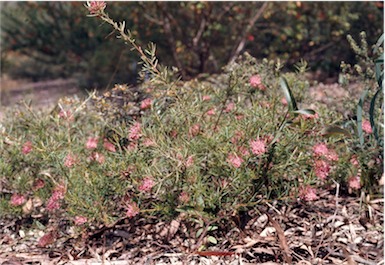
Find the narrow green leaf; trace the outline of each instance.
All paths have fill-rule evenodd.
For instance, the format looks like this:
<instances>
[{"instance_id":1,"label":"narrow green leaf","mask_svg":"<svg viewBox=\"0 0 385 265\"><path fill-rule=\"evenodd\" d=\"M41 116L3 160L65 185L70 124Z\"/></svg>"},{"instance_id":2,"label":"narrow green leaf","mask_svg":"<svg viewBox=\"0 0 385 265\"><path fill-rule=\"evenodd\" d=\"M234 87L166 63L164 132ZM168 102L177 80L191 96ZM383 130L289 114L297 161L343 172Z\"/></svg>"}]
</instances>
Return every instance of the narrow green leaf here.
<instances>
[{"instance_id":1,"label":"narrow green leaf","mask_svg":"<svg viewBox=\"0 0 385 265\"><path fill-rule=\"evenodd\" d=\"M384 56L382 53L382 55L378 57L375 61L375 77L379 87L382 87L382 81L384 76L383 67L384 60Z\"/></svg>"},{"instance_id":2,"label":"narrow green leaf","mask_svg":"<svg viewBox=\"0 0 385 265\"><path fill-rule=\"evenodd\" d=\"M292 113L294 113L306 115L314 115L317 113L314 110L310 109L298 109L300 110L292 111Z\"/></svg>"},{"instance_id":3,"label":"narrow green leaf","mask_svg":"<svg viewBox=\"0 0 385 265\"><path fill-rule=\"evenodd\" d=\"M330 125L322 130L321 133L324 136L328 136L341 135L339 134L345 135L345 136L350 138L351 136L351 135L348 130L347 130L335 125Z\"/></svg>"},{"instance_id":4,"label":"narrow green leaf","mask_svg":"<svg viewBox=\"0 0 385 265\"><path fill-rule=\"evenodd\" d=\"M286 99L289 107L290 109L295 111L299 109L298 108L295 100L290 89L286 79L284 77L280 77L280 85Z\"/></svg>"},{"instance_id":5,"label":"narrow green leaf","mask_svg":"<svg viewBox=\"0 0 385 265\"><path fill-rule=\"evenodd\" d=\"M378 97L383 90L382 87L380 87L375 94L371 100L370 105L369 112L369 116L370 122L372 129L373 133L378 144L381 145L382 139L379 138L377 127L375 123L375 105L377 97Z\"/></svg>"},{"instance_id":6,"label":"narrow green leaf","mask_svg":"<svg viewBox=\"0 0 385 265\"><path fill-rule=\"evenodd\" d=\"M362 147L364 143L364 139L362 127L363 108L364 101L366 96L368 92L368 90L365 90L362 94L357 105L357 114L356 112L357 118L357 131L359 139L360 144Z\"/></svg>"}]
</instances>

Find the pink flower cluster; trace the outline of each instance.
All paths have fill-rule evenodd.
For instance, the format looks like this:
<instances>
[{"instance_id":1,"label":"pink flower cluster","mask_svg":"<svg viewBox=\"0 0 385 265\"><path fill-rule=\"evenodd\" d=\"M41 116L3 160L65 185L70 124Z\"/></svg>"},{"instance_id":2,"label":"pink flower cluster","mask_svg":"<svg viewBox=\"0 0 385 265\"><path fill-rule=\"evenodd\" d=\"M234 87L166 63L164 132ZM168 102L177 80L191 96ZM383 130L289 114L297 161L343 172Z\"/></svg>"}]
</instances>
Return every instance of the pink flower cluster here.
<instances>
[{"instance_id":1,"label":"pink flower cluster","mask_svg":"<svg viewBox=\"0 0 385 265\"><path fill-rule=\"evenodd\" d=\"M264 141L260 139L256 139L258 140L251 140L249 144L250 144L251 150L254 155L261 155L265 153L266 151L266 145L265 141Z\"/></svg>"},{"instance_id":2,"label":"pink flower cluster","mask_svg":"<svg viewBox=\"0 0 385 265\"><path fill-rule=\"evenodd\" d=\"M66 188L65 188L64 184L60 184L54 188L53 192L50 198L48 199L46 207L48 211L52 211L60 208L61 204L60 200L64 199L64 196L66 192Z\"/></svg>"},{"instance_id":3,"label":"pink flower cluster","mask_svg":"<svg viewBox=\"0 0 385 265\"><path fill-rule=\"evenodd\" d=\"M316 193L316 189L309 186L304 186L299 189L299 197L301 200L308 201L313 201L318 199L319 198Z\"/></svg>"},{"instance_id":4,"label":"pink flower cluster","mask_svg":"<svg viewBox=\"0 0 385 265\"><path fill-rule=\"evenodd\" d=\"M361 177L361 169L360 164L356 155L352 155L350 162L353 166L355 171L356 171L356 175L349 177L348 182L349 192L351 192L351 190L359 190L361 187L361 181L360 183Z\"/></svg>"},{"instance_id":5,"label":"pink flower cluster","mask_svg":"<svg viewBox=\"0 0 385 265\"><path fill-rule=\"evenodd\" d=\"M89 137L86 143L86 149L92 150L97 148L99 138L98 140L98 137Z\"/></svg>"},{"instance_id":6,"label":"pink flower cluster","mask_svg":"<svg viewBox=\"0 0 385 265\"><path fill-rule=\"evenodd\" d=\"M155 183L152 177L145 177L142 181L140 186L138 187L139 191L146 192L147 192L151 191L152 187L156 184Z\"/></svg>"},{"instance_id":7,"label":"pink flower cluster","mask_svg":"<svg viewBox=\"0 0 385 265\"><path fill-rule=\"evenodd\" d=\"M135 202L133 202L126 205L126 216L130 218L135 217L138 213L139 215L139 208Z\"/></svg>"},{"instance_id":8,"label":"pink flower cluster","mask_svg":"<svg viewBox=\"0 0 385 265\"><path fill-rule=\"evenodd\" d=\"M368 134L371 134L373 132L372 129L370 122L367 120L363 120L362 123L362 130Z\"/></svg>"},{"instance_id":9,"label":"pink flower cluster","mask_svg":"<svg viewBox=\"0 0 385 265\"><path fill-rule=\"evenodd\" d=\"M89 157L89 158L91 161L95 161L99 163L99 164L103 164L105 161L105 156L102 154L98 152L93 152Z\"/></svg>"},{"instance_id":10,"label":"pink flower cluster","mask_svg":"<svg viewBox=\"0 0 385 265\"><path fill-rule=\"evenodd\" d=\"M230 164L234 166L236 168L242 167L241 166L244 161L242 158L235 154L229 154L226 161Z\"/></svg>"},{"instance_id":11,"label":"pink flower cluster","mask_svg":"<svg viewBox=\"0 0 385 265\"><path fill-rule=\"evenodd\" d=\"M194 137L198 135L200 133L201 129L201 128L200 124L193 124L189 129L189 135L190 137Z\"/></svg>"},{"instance_id":12,"label":"pink flower cluster","mask_svg":"<svg viewBox=\"0 0 385 265\"><path fill-rule=\"evenodd\" d=\"M11 197L10 204L13 206L18 206L23 205L26 201L26 200L25 196L18 194L13 194Z\"/></svg>"},{"instance_id":13,"label":"pink flower cluster","mask_svg":"<svg viewBox=\"0 0 385 265\"><path fill-rule=\"evenodd\" d=\"M77 157L70 153L68 154L67 155L64 160L64 166L68 167L69 168L73 167L77 162Z\"/></svg>"},{"instance_id":14,"label":"pink flower cluster","mask_svg":"<svg viewBox=\"0 0 385 265\"><path fill-rule=\"evenodd\" d=\"M82 216L75 216L74 221L75 225L80 225L85 224L88 220L86 217Z\"/></svg>"},{"instance_id":15,"label":"pink flower cluster","mask_svg":"<svg viewBox=\"0 0 385 265\"><path fill-rule=\"evenodd\" d=\"M141 103L140 108L141 110L145 110L151 108L152 103L152 99L151 98L148 98L144 99Z\"/></svg>"},{"instance_id":16,"label":"pink flower cluster","mask_svg":"<svg viewBox=\"0 0 385 265\"><path fill-rule=\"evenodd\" d=\"M313 166L315 174L317 177L323 180L327 178L332 168L330 163L334 161L338 161L339 159L338 155L337 154L334 150L328 148L326 144L322 143L321 143L314 145L312 149L313 153L313 157L316 159Z\"/></svg>"},{"instance_id":17,"label":"pink flower cluster","mask_svg":"<svg viewBox=\"0 0 385 265\"><path fill-rule=\"evenodd\" d=\"M139 122L135 122L131 127L130 126L128 138L133 141L137 140L142 136L141 131L141 124Z\"/></svg>"},{"instance_id":18,"label":"pink flower cluster","mask_svg":"<svg viewBox=\"0 0 385 265\"><path fill-rule=\"evenodd\" d=\"M106 2L104 1L87 1L87 3L86 7L90 13L90 14L95 15L95 14L99 14L104 11L104 10L106 7Z\"/></svg>"},{"instance_id":19,"label":"pink flower cluster","mask_svg":"<svg viewBox=\"0 0 385 265\"><path fill-rule=\"evenodd\" d=\"M31 141L27 141L27 143L26 141L22 147L22 153L25 155L31 152L32 150L32 143Z\"/></svg>"},{"instance_id":20,"label":"pink flower cluster","mask_svg":"<svg viewBox=\"0 0 385 265\"><path fill-rule=\"evenodd\" d=\"M74 117L71 111L72 110L61 110L58 115L59 118L70 122L70 121L74 121Z\"/></svg>"},{"instance_id":21,"label":"pink flower cluster","mask_svg":"<svg viewBox=\"0 0 385 265\"><path fill-rule=\"evenodd\" d=\"M178 200L182 203L188 203L190 199L190 197L188 193L184 191L182 192L181 192L178 198Z\"/></svg>"},{"instance_id":22,"label":"pink flower cluster","mask_svg":"<svg viewBox=\"0 0 385 265\"><path fill-rule=\"evenodd\" d=\"M262 82L261 76L257 74L252 76L251 76L249 80L250 86L254 88L256 88L262 91L265 91L266 89L266 88Z\"/></svg>"},{"instance_id":23,"label":"pink flower cluster","mask_svg":"<svg viewBox=\"0 0 385 265\"><path fill-rule=\"evenodd\" d=\"M110 142L106 139L104 139L103 146L106 150L112 152L116 152L116 148L115 145Z\"/></svg>"}]
</instances>

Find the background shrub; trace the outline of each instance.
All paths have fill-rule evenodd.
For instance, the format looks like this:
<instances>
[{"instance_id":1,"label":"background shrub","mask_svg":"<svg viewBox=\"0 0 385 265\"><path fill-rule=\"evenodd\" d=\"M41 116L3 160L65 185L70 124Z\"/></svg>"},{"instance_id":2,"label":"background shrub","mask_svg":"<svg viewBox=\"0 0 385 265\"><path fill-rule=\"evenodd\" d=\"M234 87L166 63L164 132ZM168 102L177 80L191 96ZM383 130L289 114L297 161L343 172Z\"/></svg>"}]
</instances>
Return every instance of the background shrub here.
<instances>
[{"instance_id":1,"label":"background shrub","mask_svg":"<svg viewBox=\"0 0 385 265\"><path fill-rule=\"evenodd\" d=\"M348 33L355 37L360 31L365 30L370 43L374 43L382 30L383 8L380 2L341 2L337 3L325 2L295 2L279 3L247 2L243 3L229 2L225 3L207 2L131 2L117 3L108 6L108 11L117 21L125 20L127 27L131 29L139 44L145 44L151 41L157 44L157 56L165 65L178 67L185 79L204 73L219 73L222 67L236 58L241 52L247 51L256 58L278 58L292 66L301 58L307 59L312 70L321 69L328 75L337 75L340 60L354 63L354 57L345 38ZM7 62L2 64L2 72L9 72L14 76L30 77L36 79L75 76L86 87L111 87L116 83L135 83L137 71L137 57L123 48L124 44L117 41L106 25L101 25L99 21L87 18L82 2L63 3L35 2L33 3L2 3L2 58ZM21 64L15 61L14 52L26 55L28 60Z\"/></svg>"}]
</instances>

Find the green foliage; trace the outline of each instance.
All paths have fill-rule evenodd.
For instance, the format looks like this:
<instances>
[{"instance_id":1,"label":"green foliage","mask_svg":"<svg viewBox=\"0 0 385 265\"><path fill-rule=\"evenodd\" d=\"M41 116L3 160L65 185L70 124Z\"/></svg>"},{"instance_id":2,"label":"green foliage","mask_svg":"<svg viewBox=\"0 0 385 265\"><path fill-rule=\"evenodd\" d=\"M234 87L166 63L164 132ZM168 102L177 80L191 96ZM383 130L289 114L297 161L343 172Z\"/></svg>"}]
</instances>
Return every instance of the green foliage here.
<instances>
[{"instance_id":1,"label":"green foliage","mask_svg":"<svg viewBox=\"0 0 385 265\"><path fill-rule=\"evenodd\" d=\"M132 2L121 3L115 2L107 5L107 12L119 21L125 20L133 38L139 40L138 45L143 47L150 42L157 44L158 58L162 58L163 65L177 67L180 74L185 80L203 73L218 73L224 65L234 61L245 50L255 57L272 59L277 57L291 65L303 58L310 62L309 66L313 69L320 67L332 74L337 72L337 62L343 60L348 62L353 59L344 36L349 33L354 36L364 29L372 43L382 27L383 13L376 6L376 2L278 2L266 3L260 2L228 3L206 2ZM83 82L86 87L112 87L116 83L134 83L136 79L138 56L123 48L124 44L114 40L114 35L108 27L97 20L86 18L83 4L79 2L65 3L34 2L36 3L6 3L2 9L2 24L3 52L16 51L30 57L28 61L20 65L12 60L12 53L6 57L9 71L15 75L31 77L35 79L74 76Z\"/></svg>"},{"instance_id":2,"label":"green foliage","mask_svg":"<svg viewBox=\"0 0 385 265\"><path fill-rule=\"evenodd\" d=\"M372 175L372 179L378 178L382 173L377 157L378 151L369 147L353 151L353 141L343 135L326 138L320 133L331 121L342 122L342 116L325 112L308 110L298 98L294 100L294 95L302 95L304 85L299 74L279 74L276 70L278 63L266 60L260 62L246 54L243 59L228 66L223 74L210 77L202 81L194 80L174 83L176 93L161 93L150 81L143 84L142 89L136 92L126 86L119 85L104 95L91 94L85 101L73 99L62 99L50 113L34 111L26 104L4 117L13 117L3 122L1 138L0 167L3 172L1 182L4 189L12 192L1 194L1 214L15 214L15 208L26 214L37 211L44 211L48 214L74 220L75 216L86 216L90 223L110 224L122 218L135 216L137 208L141 215L155 215L159 218L170 218L182 212L194 218L212 220L220 216L230 216L235 211L255 206L266 200L295 200L303 195L298 187L327 187L335 180L348 190L348 180L357 169L349 162L352 153L357 154L361 165L362 175ZM329 161L333 167L325 180L320 179L314 164L314 145L324 143L338 155L338 160ZM29 211L9 204L14 194L22 194L28 199L39 200L43 203ZM292 102L296 102L296 108L291 108L281 102L283 85ZM253 86L249 78L256 75L263 81L264 89ZM371 182L363 183L366 192L375 192L378 187ZM60 207L49 210L54 195L59 198ZM89 137L97 137L96 146L88 147ZM31 142L31 151L25 152L26 140ZM150 107L142 105L149 97L152 103ZM37 189L36 181L43 181L45 185ZM256 147L256 142L263 143L264 148ZM215 243L215 238L208 237L208 242Z\"/></svg>"}]
</instances>

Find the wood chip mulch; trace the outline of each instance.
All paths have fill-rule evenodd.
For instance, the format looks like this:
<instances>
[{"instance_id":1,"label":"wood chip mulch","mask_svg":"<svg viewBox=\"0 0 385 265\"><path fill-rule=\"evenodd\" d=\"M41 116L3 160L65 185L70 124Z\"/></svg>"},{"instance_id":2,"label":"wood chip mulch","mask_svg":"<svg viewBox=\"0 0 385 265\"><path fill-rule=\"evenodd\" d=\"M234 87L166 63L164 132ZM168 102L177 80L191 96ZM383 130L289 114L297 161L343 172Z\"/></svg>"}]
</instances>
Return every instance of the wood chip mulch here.
<instances>
[{"instance_id":1,"label":"wood chip mulch","mask_svg":"<svg viewBox=\"0 0 385 265\"><path fill-rule=\"evenodd\" d=\"M0 261L2 265L39 264L112 264L116 265L131 264L157 264L161 265L172 264L227 264L231 265L262 264L266 265L285 264L295 264L310 265L314 264L369 265L384 264L384 214L384 198L372 199L368 196L359 198L350 196L339 196L337 191L324 191L317 201L305 203L298 201L291 204L265 203L247 212L239 214L231 218L219 219L214 223L206 223L201 236L196 235L198 228L195 223L187 222L183 214L171 222L165 222L149 218L145 219L141 217L121 220L110 227L96 228L75 239L70 237L71 225L59 224L53 242L44 247L38 246L38 241L45 233L35 227L28 230L26 224L21 225L21 221L0 220ZM216 238L217 244L208 243L208 235ZM209 231L208 227L214 224L218 226L217 230ZM199 248L206 245L205 249Z\"/></svg>"}]
</instances>

